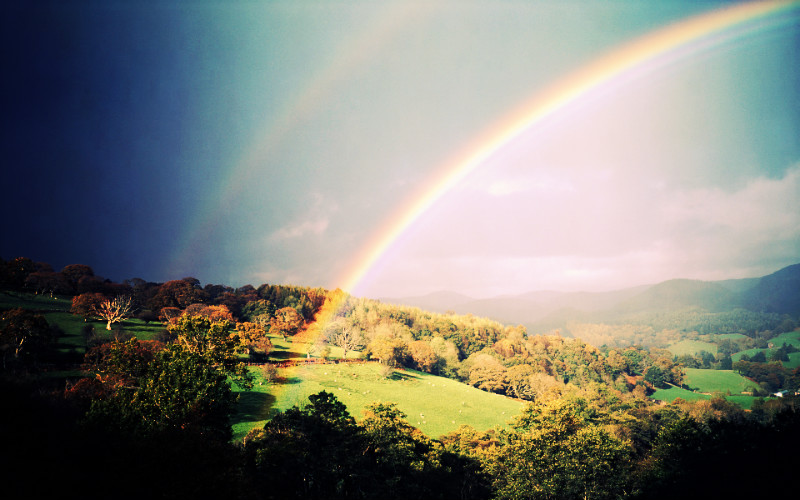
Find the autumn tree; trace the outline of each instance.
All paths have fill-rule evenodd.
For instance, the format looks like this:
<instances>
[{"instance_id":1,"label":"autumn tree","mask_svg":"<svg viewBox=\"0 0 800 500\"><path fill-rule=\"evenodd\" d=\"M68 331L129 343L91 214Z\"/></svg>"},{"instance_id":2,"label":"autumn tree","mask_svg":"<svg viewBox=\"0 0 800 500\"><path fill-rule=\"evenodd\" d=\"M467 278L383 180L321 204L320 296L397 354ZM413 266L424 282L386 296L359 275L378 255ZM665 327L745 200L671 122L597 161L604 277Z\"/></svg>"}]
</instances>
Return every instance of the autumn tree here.
<instances>
[{"instance_id":1,"label":"autumn tree","mask_svg":"<svg viewBox=\"0 0 800 500\"><path fill-rule=\"evenodd\" d=\"M6 262L3 268L3 274L0 278L2 278L5 286L11 289L18 290L23 290L26 281L29 275L37 271L38 267L34 261L26 257L19 257Z\"/></svg>"},{"instance_id":2,"label":"autumn tree","mask_svg":"<svg viewBox=\"0 0 800 500\"><path fill-rule=\"evenodd\" d=\"M245 345L251 356L255 355L261 357L266 358L273 346L262 325L251 322L236 323L236 329L240 336L241 340Z\"/></svg>"},{"instance_id":3,"label":"autumn tree","mask_svg":"<svg viewBox=\"0 0 800 500\"><path fill-rule=\"evenodd\" d=\"M391 367L404 364L408 356L408 345L401 339L391 335L382 333L375 336L371 342L367 346L367 351L370 357L374 359L378 359L381 363Z\"/></svg>"},{"instance_id":4,"label":"autumn tree","mask_svg":"<svg viewBox=\"0 0 800 500\"><path fill-rule=\"evenodd\" d=\"M486 391L501 393L505 392L508 382L505 366L497 359L490 354L482 353L475 353L466 361L464 367L467 372L467 375L469 384Z\"/></svg>"},{"instance_id":5,"label":"autumn tree","mask_svg":"<svg viewBox=\"0 0 800 500\"><path fill-rule=\"evenodd\" d=\"M26 287L33 290L37 294L48 294L51 298L56 294L61 294L69 292L69 288L62 274L49 271L38 271L28 275L25 282Z\"/></svg>"},{"instance_id":6,"label":"autumn tree","mask_svg":"<svg viewBox=\"0 0 800 500\"><path fill-rule=\"evenodd\" d=\"M274 316L270 320L270 333L283 336L285 340L287 336L292 336L296 334L305 323L302 317L293 307L285 307L276 311Z\"/></svg>"},{"instance_id":7,"label":"autumn tree","mask_svg":"<svg viewBox=\"0 0 800 500\"><path fill-rule=\"evenodd\" d=\"M246 348L246 344L239 331L233 329L231 324L228 320L212 321L208 317L184 315L170 322L167 328L170 335L175 338L174 343L181 346L185 351L199 355L211 365L219 369L227 375L232 377L237 384L244 388L252 388L253 378L244 364L238 360L238 354L244 352Z\"/></svg>"},{"instance_id":8,"label":"autumn tree","mask_svg":"<svg viewBox=\"0 0 800 500\"><path fill-rule=\"evenodd\" d=\"M129 382L125 389L114 391L108 398L94 401L87 417L90 424L119 430L127 434L147 436L168 431L182 431L228 439L231 433L229 418L234 409L235 397L227 380L226 374L211 364L200 353L187 351L180 345L172 345L157 352L147 364L142 366L141 359L136 359L128 366L129 356L116 357L123 365L117 368ZM127 366L133 368L132 373L124 373Z\"/></svg>"},{"instance_id":9,"label":"autumn tree","mask_svg":"<svg viewBox=\"0 0 800 500\"><path fill-rule=\"evenodd\" d=\"M120 322L130 317L133 311L131 297L118 296L112 299L106 299L99 304L95 309L95 314L107 322L106 329L110 331L112 324Z\"/></svg>"},{"instance_id":10,"label":"autumn tree","mask_svg":"<svg viewBox=\"0 0 800 500\"><path fill-rule=\"evenodd\" d=\"M357 424L344 405L331 394L325 391L309 396L309 403L301 409L296 406L276 415L261 429L254 429L244 438L244 451L248 474L255 482L258 488L271 492L270 498L365 498L358 494L364 490L370 463L363 451L365 446Z\"/></svg>"},{"instance_id":11,"label":"autumn tree","mask_svg":"<svg viewBox=\"0 0 800 500\"><path fill-rule=\"evenodd\" d=\"M81 264L72 264L64 267L60 272L73 292L73 293L77 293L80 280L85 277L94 277L94 271L90 266Z\"/></svg>"},{"instance_id":12,"label":"autumn tree","mask_svg":"<svg viewBox=\"0 0 800 500\"><path fill-rule=\"evenodd\" d=\"M192 304L205 302L206 293L199 285L199 281L194 278L185 278L181 280L175 280L169 281L159 286L157 292L149 299L147 304L149 309L156 311L166 307L175 307L183 309Z\"/></svg>"},{"instance_id":13,"label":"autumn tree","mask_svg":"<svg viewBox=\"0 0 800 500\"><path fill-rule=\"evenodd\" d=\"M160 321L163 323L169 323L173 320L177 319L183 314L182 310L176 307L164 307L159 310L158 319Z\"/></svg>"},{"instance_id":14,"label":"autumn tree","mask_svg":"<svg viewBox=\"0 0 800 500\"><path fill-rule=\"evenodd\" d=\"M108 300L105 296L99 293L84 293L73 297L70 312L75 315L82 316L85 321L96 316L96 311L102 302Z\"/></svg>"},{"instance_id":15,"label":"autumn tree","mask_svg":"<svg viewBox=\"0 0 800 500\"><path fill-rule=\"evenodd\" d=\"M52 333L46 320L41 314L37 314L31 311L18 308L1 312L0 321L0 350L3 360L4 371L10 361L17 362L32 359L53 341Z\"/></svg>"},{"instance_id":16,"label":"autumn tree","mask_svg":"<svg viewBox=\"0 0 800 500\"><path fill-rule=\"evenodd\" d=\"M629 452L627 446L602 428L588 423L580 415L580 410L573 402L562 398L545 402L530 404L516 420L511 431L505 437L506 443L488 464L488 472L494 479L496 498L503 499L587 499L619 498L625 492Z\"/></svg>"},{"instance_id":17,"label":"autumn tree","mask_svg":"<svg viewBox=\"0 0 800 500\"><path fill-rule=\"evenodd\" d=\"M509 367L506 374L508 382L508 390L510 394L520 399L533 400L535 395L532 385L532 378L535 372L533 368L527 364L519 364Z\"/></svg>"},{"instance_id":18,"label":"autumn tree","mask_svg":"<svg viewBox=\"0 0 800 500\"><path fill-rule=\"evenodd\" d=\"M429 373L434 373L436 370L439 363L440 359L436 354L433 349L430 342L420 340L416 340L409 343L408 349L409 354L417 369Z\"/></svg>"},{"instance_id":19,"label":"autumn tree","mask_svg":"<svg viewBox=\"0 0 800 500\"><path fill-rule=\"evenodd\" d=\"M346 359L349 351L363 348L363 337L360 330L350 324L343 318L337 318L327 325L323 331L323 335L327 341L343 350L343 358Z\"/></svg>"},{"instance_id":20,"label":"autumn tree","mask_svg":"<svg viewBox=\"0 0 800 500\"><path fill-rule=\"evenodd\" d=\"M184 311L185 313L191 315L197 315L206 317L213 322L214 321L226 320L234 323L235 320L229 309L226 305L210 305L199 303L188 306Z\"/></svg>"}]
</instances>

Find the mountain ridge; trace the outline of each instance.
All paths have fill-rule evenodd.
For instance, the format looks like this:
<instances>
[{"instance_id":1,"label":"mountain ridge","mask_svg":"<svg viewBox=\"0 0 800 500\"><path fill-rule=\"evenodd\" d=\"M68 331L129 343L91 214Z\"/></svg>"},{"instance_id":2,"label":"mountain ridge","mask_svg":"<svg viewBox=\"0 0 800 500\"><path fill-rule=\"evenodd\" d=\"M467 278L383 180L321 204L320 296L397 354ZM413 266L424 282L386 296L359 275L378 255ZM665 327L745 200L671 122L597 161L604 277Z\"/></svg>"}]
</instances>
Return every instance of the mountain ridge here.
<instances>
[{"instance_id":1,"label":"mountain ridge","mask_svg":"<svg viewBox=\"0 0 800 500\"><path fill-rule=\"evenodd\" d=\"M800 263L788 266L763 277L710 281L676 278L653 284L643 285L602 292L563 292L551 290L532 291L519 294L476 299L460 293L444 290L425 295L399 298L380 298L382 302L417 307L438 313L470 314L487 317L508 324L520 324L530 327L549 327L570 320L584 321L601 319L608 320L644 312L663 312L693 309L711 312L720 312L739 308L759 312L786 314L796 317L800 316Z\"/></svg>"}]
</instances>

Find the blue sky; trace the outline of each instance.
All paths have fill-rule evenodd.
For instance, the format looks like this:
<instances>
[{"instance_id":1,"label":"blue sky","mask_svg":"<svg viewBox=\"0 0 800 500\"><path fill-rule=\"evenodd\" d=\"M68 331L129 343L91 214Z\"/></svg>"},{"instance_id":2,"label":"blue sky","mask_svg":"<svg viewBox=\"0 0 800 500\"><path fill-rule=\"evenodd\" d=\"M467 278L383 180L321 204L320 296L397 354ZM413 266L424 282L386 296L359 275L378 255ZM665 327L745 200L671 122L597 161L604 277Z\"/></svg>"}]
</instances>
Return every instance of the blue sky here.
<instances>
[{"instance_id":1,"label":"blue sky","mask_svg":"<svg viewBox=\"0 0 800 500\"><path fill-rule=\"evenodd\" d=\"M275 283L334 287L374 235L458 153L542 89L625 42L681 19L733 4L729 2L468 1L464 2L148 2L61 2L12 2L2 20L3 176L1 258L26 256L58 266L84 262L115 281L138 276L154 282L194 275L204 283L246 284ZM718 279L759 276L800 260L800 17L797 10L765 27L683 57L570 110L507 147L461 182L405 233L358 288L360 296L395 297L446 289L479 296L540 290L606 290L675 278Z\"/></svg>"}]
</instances>

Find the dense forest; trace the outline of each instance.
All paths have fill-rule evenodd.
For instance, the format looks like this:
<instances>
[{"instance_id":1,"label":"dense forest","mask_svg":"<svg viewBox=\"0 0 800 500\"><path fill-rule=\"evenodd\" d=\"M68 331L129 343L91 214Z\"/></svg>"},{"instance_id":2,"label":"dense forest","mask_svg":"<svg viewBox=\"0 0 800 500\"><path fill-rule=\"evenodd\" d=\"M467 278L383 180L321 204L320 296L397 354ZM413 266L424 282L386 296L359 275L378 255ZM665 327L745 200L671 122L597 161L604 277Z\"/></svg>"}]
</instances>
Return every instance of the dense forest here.
<instances>
[{"instance_id":1,"label":"dense forest","mask_svg":"<svg viewBox=\"0 0 800 500\"><path fill-rule=\"evenodd\" d=\"M21 258L0 262L0 293L6 297L0 325L2 368L4 487L13 497L71 493L85 497L228 498L652 498L742 496L772 491L793 474L800 443L800 406L795 394L800 386L800 374L774 359L743 355L734 363L730 355L765 343L780 330L793 329L797 318L776 314L773 329L763 329L764 314L753 320L744 312L710 318L701 310L689 316L685 325L706 325L707 331L659 330L659 335L689 336L740 333L742 338L720 340L717 354L681 357L643 342L611 343L609 331L576 322L573 331L531 336L525 328L470 315L442 314L355 297L338 290L281 285L231 287L202 283L192 277L158 283L133 278L117 284L96 275L90 266L75 264L56 271L47 264ZM377 401L356 416L329 391L312 395L305 404L280 412L240 441L232 439L231 419L237 404L234 389L247 392L273 362L271 340L307 342L306 359L331 360L334 346L346 358L433 374L527 403L504 430L465 427L441 436L425 436L394 403ZM656 389L684 384L685 369L703 365L736 370L759 383L765 392L783 388L785 397L760 399L747 411L719 395L707 400L658 403L649 398ZM45 318L46 302L35 302L36 297L69 299L71 314L86 321L81 348L64 349L58 341L65 333L60 325ZM133 320L159 330L151 339L139 338L125 326ZM30 470L37 470L47 481L25 482ZM635 327L630 339L653 337L653 331L640 332Z\"/></svg>"}]
</instances>

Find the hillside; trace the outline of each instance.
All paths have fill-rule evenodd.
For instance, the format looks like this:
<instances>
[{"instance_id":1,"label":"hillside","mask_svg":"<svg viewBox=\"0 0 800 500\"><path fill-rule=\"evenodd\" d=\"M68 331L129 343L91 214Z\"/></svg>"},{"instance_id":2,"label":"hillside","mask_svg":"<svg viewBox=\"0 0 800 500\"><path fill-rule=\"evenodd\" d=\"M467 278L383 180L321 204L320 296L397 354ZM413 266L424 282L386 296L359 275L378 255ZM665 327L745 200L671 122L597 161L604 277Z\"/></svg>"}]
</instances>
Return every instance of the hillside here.
<instances>
[{"instance_id":1,"label":"hillside","mask_svg":"<svg viewBox=\"0 0 800 500\"><path fill-rule=\"evenodd\" d=\"M797 317L800 313L800 263L787 267L767 276L762 277L755 285L743 292L742 297L742 304L750 310L787 314Z\"/></svg>"},{"instance_id":2,"label":"hillside","mask_svg":"<svg viewBox=\"0 0 800 500\"><path fill-rule=\"evenodd\" d=\"M438 312L452 311L461 314L472 314L486 317L508 324L523 324L533 334L564 328L567 323L576 321L592 323L632 321L649 323L648 316L663 316L685 311L716 313L733 311L738 308L759 313L788 314L795 318L800 317L800 264L795 264L763 277L714 281L675 279L653 284L605 292L577 292L535 291L513 296L473 299L450 292L440 292L424 296L381 299L388 303L407 305Z\"/></svg>"},{"instance_id":3,"label":"hillside","mask_svg":"<svg viewBox=\"0 0 800 500\"><path fill-rule=\"evenodd\" d=\"M378 362L359 364L319 364L281 369L277 384L256 385L253 391L240 391L239 414L235 417L234 438L241 439L253 428L261 426L278 411L285 411L293 406L302 406L309 396L324 390L333 394L347 406L349 412L358 420L362 419L365 406L375 402L394 402L408 416L409 422L427 435L434 438L456 430L464 424L479 430L485 430L504 425L522 409L524 403L501 395L489 393L453 380L409 369L394 370L386 377Z\"/></svg>"}]
</instances>

